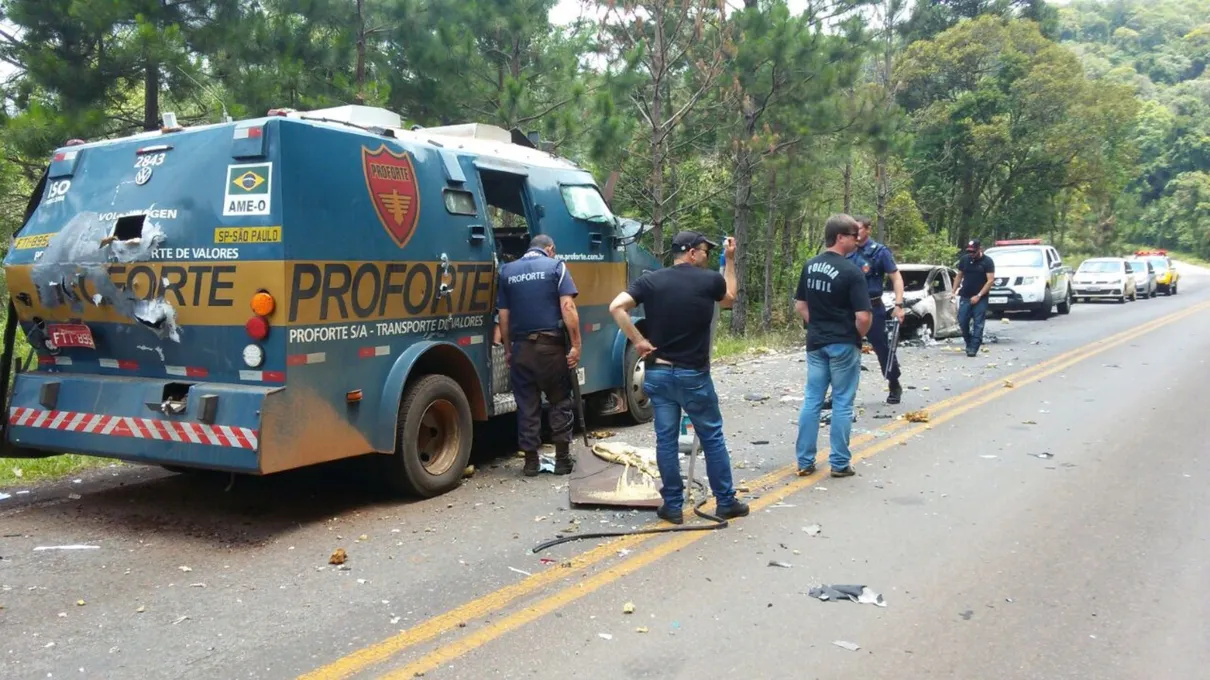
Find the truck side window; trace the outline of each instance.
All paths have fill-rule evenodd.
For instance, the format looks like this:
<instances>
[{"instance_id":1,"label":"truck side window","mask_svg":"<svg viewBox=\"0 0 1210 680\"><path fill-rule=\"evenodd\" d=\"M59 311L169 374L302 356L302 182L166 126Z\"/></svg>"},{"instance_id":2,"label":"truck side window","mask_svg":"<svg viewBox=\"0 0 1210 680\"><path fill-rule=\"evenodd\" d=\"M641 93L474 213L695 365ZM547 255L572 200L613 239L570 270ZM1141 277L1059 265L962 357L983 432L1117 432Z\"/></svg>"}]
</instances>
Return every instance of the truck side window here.
<instances>
[{"instance_id":1,"label":"truck side window","mask_svg":"<svg viewBox=\"0 0 1210 680\"><path fill-rule=\"evenodd\" d=\"M500 262L508 262L519 258L527 249L531 235L527 217L526 177L498 171L481 170L480 173L487 209L488 218L492 227L497 249L497 256Z\"/></svg>"},{"instance_id":2,"label":"truck side window","mask_svg":"<svg viewBox=\"0 0 1210 680\"><path fill-rule=\"evenodd\" d=\"M608 206L596 187L589 185L563 185L560 190L565 204L572 217L590 222L607 224L613 222L613 216Z\"/></svg>"},{"instance_id":3,"label":"truck side window","mask_svg":"<svg viewBox=\"0 0 1210 680\"><path fill-rule=\"evenodd\" d=\"M443 193L444 204L448 212L452 214L474 216L478 214L477 208L474 196L471 192L446 188Z\"/></svg>"}]
</instances>

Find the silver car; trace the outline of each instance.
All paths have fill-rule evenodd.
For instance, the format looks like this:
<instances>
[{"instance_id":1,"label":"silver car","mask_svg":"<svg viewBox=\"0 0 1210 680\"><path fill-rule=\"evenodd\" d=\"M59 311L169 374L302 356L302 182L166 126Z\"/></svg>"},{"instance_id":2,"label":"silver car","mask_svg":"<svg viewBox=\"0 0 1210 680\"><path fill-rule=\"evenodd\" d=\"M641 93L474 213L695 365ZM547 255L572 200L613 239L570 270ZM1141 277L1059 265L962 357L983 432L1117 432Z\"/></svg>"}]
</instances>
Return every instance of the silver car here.
<instances>
[{"instance_id":1,"label":"silver car","mask_svg":"<svg viewBox=\"0 0 1210 680\"><path fill-rule=\"evenodd\" d=\"M1145 298L1155 298L1158 294L1157 274L1154 267L1149 260L1138 258L1127 258L1126 262L1131 272L1134 276L1136 291L1139 296Z\"/></svg>"},{"instance_id":2,"label":"silver car","mask_svg":"<svg viewBox=\"0 0 1210 680\"><path fill-rule=\"evenodd\" d=\"M1114 299L1121 303L1136 300L1138 296L1134 277L1124 258L1105 257L1088 259L1082 262L1076 271L1073 283L1074 295L1077 300Z\"/></svg>"}]
</instances>

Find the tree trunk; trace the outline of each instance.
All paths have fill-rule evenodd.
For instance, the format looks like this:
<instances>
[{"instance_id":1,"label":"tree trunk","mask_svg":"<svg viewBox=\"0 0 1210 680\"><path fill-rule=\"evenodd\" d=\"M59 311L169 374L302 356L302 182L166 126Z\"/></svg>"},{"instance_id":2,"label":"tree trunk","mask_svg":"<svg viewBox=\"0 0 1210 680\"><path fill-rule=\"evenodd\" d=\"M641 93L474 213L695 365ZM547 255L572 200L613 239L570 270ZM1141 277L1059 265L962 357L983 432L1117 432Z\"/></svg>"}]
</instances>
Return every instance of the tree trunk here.
<instances>
[{"instance_id":1,"label":"tree trunk","mask_svg":"<svg viewBox=\"0 0 1210 680\"><path fill-rule=\"evenodd\" d=\"M846 214L851 214L852 194L852 161L851 156L846 159L843 175L843 212Z\"/></svg>"},{"instance_id":2,"label":"tree trunk","mask_svg":"<svg viewBox=\"0 0 1210 680\"><path fill-rule=\"evenodd\" d=\"M160 129L159 93L160 89L160 81L159 64L150 60L145 67L145 95L143 128L146 132Z\"/></svg>"},{"instance_id":3,"label":"tree trunk","mask_svg":"<svg viewBox=\"0 0 1210 680\"><path fill-rule=\"evenodd\" d=\"M662 258L665 252L663 231L664 223L663 165L664 157L665 131L663 129L663 104L664 52L663 17L662 7L657 5L653 13L654 43L651 59L653 80L652 100L650 108L652 124L651 161L652 159L651 180L652 211L651 218L653 226L652 231L656 256Z\"/></svg>"},{"instance_id":4,"label":"tree trunk","mask_svg":"<svg viewBox=\"0 0 1210 680\"><path fill-rule=\"evenodd\" d=\"M877 240L885 244L888 239L886 222L885 224L886 208L889 200L890 186L887 164L887 156L886 152L880 152L875 165L876 185L876 212Z\"/></svg>"},{"instance_id":5,"label":"tree trunk","mask_svg":"<svg viewBox=\"0 0 1210 680\"><path fill-rule=\"evenodd\" d=\"M355 80L356 86L355 102L360 105L365 105L365 93L364 89L365 79L366 39L364 8L364 0L356 0L357 21L358 31L357 35L356 52Z\"/></svg>"},{"instance_id":6,"label":"tree trunk","mask_svg":"<svg viewBox=\"0 0 1210 680\"><path fill-rule=\"evenodd\" d=\"M761 325L763 332L771 330L772 320L773 280L775 241L775 230L777 210L776 196L777 174L775 169L770 166L768 193L769 198L767 219L765 231L764 246L765 250L763 304Z\"/></svg>"},{"instance_id":7,"label":"tree trunk","mask_svg":"<svg viewBox=\"0 0 1210 680\"><path fill-rule=\"evenodd\" d=\"M752 169L751 153L747 147L746 141L741 141L738 153L736 167L736 183L734 203L735 221L735 235L738 245L735 260L735 273L738 287L737 298L732 310L731 330L734 335L744 335L746 328L746 315L748 299L748 292L746 282L746 273L748 254L752 245L747 238L751 207L752 183Z\"/></svg>"}]
</instances>

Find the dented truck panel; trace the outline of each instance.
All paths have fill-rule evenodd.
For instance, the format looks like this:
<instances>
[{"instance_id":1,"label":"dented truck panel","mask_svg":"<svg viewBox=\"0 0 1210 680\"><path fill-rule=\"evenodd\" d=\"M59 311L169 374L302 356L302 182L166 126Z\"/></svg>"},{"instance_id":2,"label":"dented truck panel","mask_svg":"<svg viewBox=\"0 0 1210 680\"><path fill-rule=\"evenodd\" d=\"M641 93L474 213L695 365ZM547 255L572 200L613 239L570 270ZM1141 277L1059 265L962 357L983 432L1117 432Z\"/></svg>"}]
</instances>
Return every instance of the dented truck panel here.
<instances>
[{"instance_id":1,"label":"dented truck panel","mask_svg":"<svg viewBox=\"0 0 1210 680\"><path fill-rule=\"evenodd\" d=\"M496 274L501 258L520 255L530 236L549 233L577 284L583 343L581 380L585 395L622 387L621 350L607 305L629 282L626 249L615 246L613 224L572 215L567 192L596 186L590 174L565 161L503 143L493 145L399 129L387 136L345 125L278 116L63 148L52 158L39 202L3 262L22 329L38 353L36 370L16 375L5 438L22 447L263 474L371 452L394 452L400 398L409 382L422 373L443 372L461 385L476 420L509 411L506 381L492 380ZM273 311L259 315L251 305L257 294L272 296Z\"/></svg>"}]
</instances>

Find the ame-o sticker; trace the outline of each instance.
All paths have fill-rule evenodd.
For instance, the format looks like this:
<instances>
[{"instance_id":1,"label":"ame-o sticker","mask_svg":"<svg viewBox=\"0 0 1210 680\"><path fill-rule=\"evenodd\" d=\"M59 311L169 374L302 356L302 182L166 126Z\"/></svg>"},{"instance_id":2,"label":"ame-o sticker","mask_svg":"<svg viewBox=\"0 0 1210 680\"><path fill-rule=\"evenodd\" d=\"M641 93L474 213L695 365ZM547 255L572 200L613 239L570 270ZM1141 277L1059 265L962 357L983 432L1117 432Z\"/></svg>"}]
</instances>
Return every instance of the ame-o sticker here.
<instances>
[{"instance_id":1,"label":"ame-o sticker","mask_svg":"<svg viewBox=\"0 0 1210 680\"><path fill-rule=\"evenodd\" d=\"M363 169L368 190L376 212L382 224L397 246L403 248L414 233L420 210L419 194L413 165L407 152L396 153L383 144L372 153L366 146L362 150Z\"/></svg>"},{"instance_id":2,"label":"ame-o sticker","mask_svg":"<svg viewBox=\"0 0 1210 680\"><path fill-rule=\"evenodd\" d=\"M228 165L224 196L223 216L239 216L268 215L271 211L271 185L272 163Z\"/></svg>"}]
</instances>

